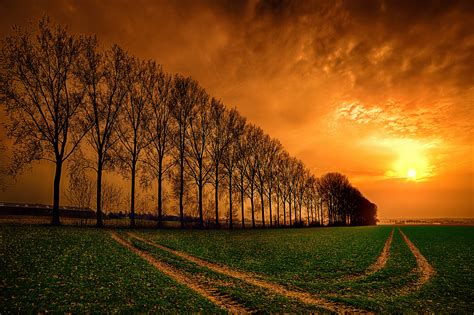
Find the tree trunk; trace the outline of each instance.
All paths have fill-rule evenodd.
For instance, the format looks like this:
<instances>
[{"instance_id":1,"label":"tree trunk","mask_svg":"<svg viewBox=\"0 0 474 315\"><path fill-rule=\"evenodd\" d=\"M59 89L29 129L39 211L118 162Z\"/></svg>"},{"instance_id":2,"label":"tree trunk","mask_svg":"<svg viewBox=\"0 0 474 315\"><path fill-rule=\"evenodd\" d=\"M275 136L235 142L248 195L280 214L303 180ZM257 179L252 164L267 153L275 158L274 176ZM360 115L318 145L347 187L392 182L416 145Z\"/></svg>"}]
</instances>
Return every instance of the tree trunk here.
<instances>
[{"instance_id":1,"label":"tree trunk","mask_svg":"<svg viewBox=\"0 0 474 315\"><path fill-rule=\"evenodd\" d=\"M264 196L263 187L262 190L260 193L261 204L262 220L262 227L265 227L265 223L264 210Z\"/></svg>"},{"instance_id":2,"label":"tree trunk","mask_svg":"<svg viewBox=\"0 0 474 315\"><path fill-rule=\"evenodd\" d=\"M60 224L59 206L60 198L60 184L62 168L62 163L63 163L61 158L58 158L56 162L56 167L53 188L53 200L52 219L51 224L54 226L59 226Z\"/></svg>"},{"instance_id":3,"label":"tree trunk","mask_svg":"<svg viewBox=\"0 0 474 315\"><path fill-rule=\"evenodd\" d=\"M184 208L183 204L184 186L184 149L182 148L180 155L180 183L179 202L180 216L181 228L184 228Z\"/></svg>"},{"instance_id":4,"label":"tree trunk","mask_svg":"<svg viewBox=\"0 0 474 315\"><path fill-rule=\"evenodd\" d=\"M290 226L292 225L291 218L292 215L291 210L291 192L288 196L288 213L290 217Z\"/></svg>"},{"instance_id":5,"label":"tree trunk","mask_svg":"<svg viewBox=\"0 0 474 315\"><path fill-rule=\"evenodd\" d=\"M293 197L293 208L295 211L295 218L294 222L296 226L298 223L298 207L296 205L296 193Z\"/></svg>"},{"instance_id":6,"label":"tree trunk","mask_svg":"<svg viewBox=\"0 0 474 315\"><path fill-rule=\"evenodd\" d=\"M302 205L300 202L299 207L299 222L302 226Z\"/></svg>"},{"instance_id":7,"label":"tree trunk","mask_svg":"<svg viewBox=\"0 0 474 315\"><path fill-rule=\"evenodd\" d=\"M99 159L97 171L97 175L96 204L96 216L97 214L96 222L96 226L99 227L103 227L102 203L102 174L103 168L101 160L101 158L99 155Z\"/></svg>"},{"instance_id":8,"label":"tree trunk","mask_svg":"<svg viewBox=\"0 0 474 315\"><path fill-rule=\"evenodd\" d=\"M251 206L252 222L252 227L255 228L255 224L254 209L254 193L253 182L251 185L251 199L250 197L251 202Z\"/></svg>"},{"instance_id":9,"label":"tree trunk","mask_svg":"<svg viewBox=\"0 0 474 315\"><path fill-rule=\"evenodd\" d=\"M307 206L307 223L309 227L310 224L310 207Z\"/></svg>"},{"instance_id":10,"label":"tree trunk","mask_svg":"<svg viewBox=\"0 0 474 315\"><path fill-rule=\"evenodd\" d=\"M284 220L283 225L286 226L286 200L287 199L283 198L283 210L284 218L283 218Z\"/></svg>"},{"instance_id":11,"label":"tree trunk","mask_svg":"<svg viewBox=\"0 0 474 315\"><path fill-rule=\"evenodd\" d=\"M272 220L272 203L271 201L272 197L271 199L272 194L271 185L270 183L269 192L269 197L268 199L269 203L269 207L270 223L270 227L274 226L273 225Z\"/></svg>"},{"instance_id":12,"label":"tree trunk","mask_svg":"<svg viewBox=\"0 0 474 315\"><path fill-rule=\"evenodd\" d=\"M198 188L198 195L199 193L198 200L198 204L200 220L200 227L202 228L204 227L203 220L203 192L202 173L202 166L200 162L199 164L199 169Z\"/></svg>"},{"instance_id":13,"label":"tree trunk","mask_svg":"<svg viewBox=\"0 0 474 315\"><path fill-rule=\"evenodd\" d=\"M130 220L130 227L133 228L135 227L135 187L136 167L136 161L132 161L131 181L131 199Z\"/></svg>"},{"instance_id":14,"label":"tree trunk","mask_svg":"<svg viewBox=\"0 0 474 315\"><path fill-rule=\"evenodd\" d=\"M159 158L158 169L158 189L157 193L158 197L157 213L158 217L157 223L157 227L162 227L163 222L162 221L162 173L162 166L163 162L161 157Z\"/></svg>"},{"instance_id":15,"label":"tree trunk","mask_svg":"<svg viewBox=\"0 0 474 315\"><path fill-rule=\"evenodd\" d=\"M279 194L277 190L277 221L276 223L279 228L280 225L280 219L279 204Z\"/></svg>"},{"instance_id":16,"label":"tree trunk","mask_svg":"<svg viewBox=\"0 0 474 315\"><path fill-rule=\"evenodd\" d=\"M215 216L216 227L219 227L219 208L218 191L219 185L218 172L219 170L218 163L216 163L215 168L215 212L216 218Z\"/></svg>"},{"instance_id":17,"label":"tree trunk","mask_svg":"<svg viewBox=\"0 0 474 315\"><path fill-rule=\"evenodd\" d=\"M232 194L232 171L230 171L229 174L229 228L232 229L233 227L233 213Z\"/></svg>"},{"instance_id":18,"label":"tree trunk","mask_svg":"<svg viewBox=\"0 0 474 315\"><path fill-rule=\"evenodd\" d=\"M245 228L245 224L244 205L244 177L242 173L241 174L241 179L240 177L241 183L241 195L240 193L241 201L241 212L242 222L241 222L243 230Z\"/></svg>"},{"instance_id":19,"label":"tree trunk","mask_svg":"<svg viewBox=\"0 0 474 315\"><path fill-rule=\"evenodd\" d=\"M203 191L202 182L200 179L199 183L198 192L199 196L198 197L198 203L200 220L199 223L201 228L205 227L204 226L203 221Z\"/></svg>"}]
</instances>

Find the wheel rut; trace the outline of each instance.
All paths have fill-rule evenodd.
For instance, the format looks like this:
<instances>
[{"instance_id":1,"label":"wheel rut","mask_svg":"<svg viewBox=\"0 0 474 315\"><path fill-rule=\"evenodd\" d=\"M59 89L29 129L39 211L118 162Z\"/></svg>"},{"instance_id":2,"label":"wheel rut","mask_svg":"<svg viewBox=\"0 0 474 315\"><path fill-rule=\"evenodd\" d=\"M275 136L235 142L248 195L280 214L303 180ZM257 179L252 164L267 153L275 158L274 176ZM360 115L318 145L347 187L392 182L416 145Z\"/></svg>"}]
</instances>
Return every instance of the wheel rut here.
<instances>
[{"instance_id":1,"label":"wheel rut","mask_svg":"<svg viewBox=\"0 0 474 315\"><path fill-rule=\"evenodd\" d=\"M384 268L389 258L390 254L390 250L393 238L394 231L393 227L386 241L381 253L380 254L375 262L366 269L364 273L354 275L350 275L345 278L347 280L359 280L367 277L379 271Z\"/></svg>"},{"instance_id":2,"label":"wheel rut","mask_svg":"<svg viewBox=\"0 0 474 315\"><path fill-rule=\"evenodd\" d=\"M355 308L341 303L335 302L319 297L318 297L306 292L297 291L289 289L281 285L264 280L250 273L241 271L214 263L209 262L183 252L178 251L145 239L133 233L129 233L129 235L149 245L168 252L192 262L200 266L205 267L211 270L243 281L253 285L261 287L288 298L296 299L306 304L314 305L328 310L329 311L339 313L367 313L367 311Z\"/></svg>"},{"instance_id":3,"label":"wheel rut","mask_svg":"<svg viewBox=\"0 0 474 315\"><path fill-rule=\"evenodd\" d=\"M421 253L419 250L410 240L403 232L399 227L398 229L403 239L409 248L412 253L415 257L417 264L417 270L421 275L418 281L415 285L415 289L420 289L425 283L429 281L431 277L435 274L435 270L428 261Z\"/></svg>"},{"instance_id":4,"label":"wheel rut","mask_svg":"<svg viewBox=\"0 0 474 315\"><path fill-rule=\"evenodd\" d=\"M161 272L181 284L186 286L192 290L228 312L235 314L246 313L250 313L253 311L238 303L228 296L219 292L219 291L205 283L196 279L190 278L183 273L167 264L162 262L146 252L135 247L129 242L121 237L116 232L111 232L111 236L113 240L145 260Z\"/></svg>"}]
</instances>

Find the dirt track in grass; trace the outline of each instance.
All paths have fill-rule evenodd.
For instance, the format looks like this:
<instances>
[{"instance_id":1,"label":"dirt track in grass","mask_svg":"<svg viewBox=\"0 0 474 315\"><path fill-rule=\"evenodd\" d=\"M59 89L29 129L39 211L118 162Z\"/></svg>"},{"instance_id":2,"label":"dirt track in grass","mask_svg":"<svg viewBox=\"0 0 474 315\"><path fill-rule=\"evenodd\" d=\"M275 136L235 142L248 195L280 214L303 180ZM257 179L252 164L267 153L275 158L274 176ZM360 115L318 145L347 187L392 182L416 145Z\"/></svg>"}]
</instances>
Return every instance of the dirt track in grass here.
<instances>
[{"instance_id":1,"label":"dirt track in grass","mask_svg":"<svg viewBox=\"0 0 474 315\"><path fill-rule=\"evenodd\" d=\"M435 274L435 270L427 260L421 253L419 250L409 239L403 232L401 229L398 229L403 239L409 248L412 253L415 257L417 264L417 270L421 275L418 282L415 285L414 289L420 289L425 283L429 281L431 277Z\"/></svg>"},{"instance_id":2,"label":"dirt track in grass","mask_svg":"<svg viewBox=\"0 0 474 315\"><path fill-rule=\"evenodd\" d=\"M211 270L246 282L253 285L273 291L273 292L286 297L296 299L306 304L315 305L319 307L327 309L328 311L340 313L360 313L365 311L346 305L328 300L321 297L318 297L306 292L292 290L278 284L267 281L260 278L255 275L214 263L209 262L183 252L171 249L143 238L133 233L128 234L134 238L157 248L168 252L192 262L200 266L205 267Z\"/></svg>"},{"instance_id":3,"label":"dirt track in grass","mask_svg":"<svg viewBox=\"0 0 474 315\"><path fill-rule=\"evenodd\" d=\"M251 311L233 300L224 296L222 296L213 288L203 283L199 283L197 279L191 279L178 270L156 259L151 255L135 247L116 233L112 232L111 237L118 243L147 261L149 263L163 273L175 281L186 286L228 312L235 314L246 313L250 313Z\"/></svg>"},{"instance_id":4,"label":"dirt track in grass","mask_svg":"<svg viewBox=\"0 0 474 315\"><path fill-rule=\"evenodd\" d=\"M394 230L395 229L392 229L386 241L381 253L380 254L375 262L366 269L363 273L354 275L349 275L344 279L349 280L360 280L365 278L379 271L384 268L389 258L390 254L390 250L393 238Z\"/></svg>"}]
</instances>

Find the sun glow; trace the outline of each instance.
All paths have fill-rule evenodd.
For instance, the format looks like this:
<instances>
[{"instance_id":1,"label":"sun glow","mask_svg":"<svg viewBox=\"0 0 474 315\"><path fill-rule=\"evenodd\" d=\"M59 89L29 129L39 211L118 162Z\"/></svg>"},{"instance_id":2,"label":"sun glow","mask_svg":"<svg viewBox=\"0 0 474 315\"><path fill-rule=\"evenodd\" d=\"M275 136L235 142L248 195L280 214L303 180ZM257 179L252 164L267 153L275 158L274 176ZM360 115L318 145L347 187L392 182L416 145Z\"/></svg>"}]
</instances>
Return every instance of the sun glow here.
<instances>
[{"instance_id":1,"label":"sun glow","mask_svg":"<svg viewBox=\"0 0 474 315\"><path fill-rule=\"evenodd\" d=\"M417 171L415 169L411 168L410 168L407 173L407 177L411 179L416 179L417 173Z\"/></svg>"},{"instance_id":2,"label":"sun glow","mask_svg":"<svg viewBox=\"0 0 474 315\"><path fill-rule=\"evenodd\" d=\"M387 166L388 169L385 173L385 177L392 178L404 179L412 181L422 181L434 176L434 167L430 151L437 145L434 143L423 143L417 140L411 139L377 139L377 144L390 150L393 154L394 159Z\"/></svg>"}]
</instances>

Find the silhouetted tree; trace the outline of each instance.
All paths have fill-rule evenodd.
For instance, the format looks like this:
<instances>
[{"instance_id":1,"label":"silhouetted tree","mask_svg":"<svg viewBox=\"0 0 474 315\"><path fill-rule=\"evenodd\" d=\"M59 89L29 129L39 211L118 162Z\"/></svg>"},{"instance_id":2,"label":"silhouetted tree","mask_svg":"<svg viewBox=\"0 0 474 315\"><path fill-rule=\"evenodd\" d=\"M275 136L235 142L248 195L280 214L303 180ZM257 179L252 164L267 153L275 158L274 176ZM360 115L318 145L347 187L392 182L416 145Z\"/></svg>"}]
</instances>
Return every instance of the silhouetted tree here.
<instances>
[{"instance_id":1,"label":"silhouetted tree","mask_svg":"<svg viewBox=\"0 0 474 315\"><path fill-rule=\"evenodd\" d=\"M263 131L258 127L254 125L248 125L246 132L244 134L243 143L245 146L245 155L242 157L246 159L244 174L248 183L248 187L247 194L249 198L251 203L251 207L252 227L255 228L255 212L254 197L256 186L256 177L259 170L259 146L261 142L263 135Z\"/></svg>"},{"instance_id":2,"label":"silhouetted tree","mask_svg":"<svg viewBox=\"0 0 474 315\"><path fill-rule=\"evenodd\" d=\"M102 203L101 207L104 213L117 212L119 211L123 201L123 192L121 188L117 186L110 182L103 181L102 186L102 195L101 199Z\"/></svg>"},{"instance_id":3,"label":"silhouetted tree","mask_svg":"<svg viewBox=\"0 0 474 315\"><path fill-rule=\"evenodd\" d=\"M66 197L71 205L84 209L90 207L92 203L92 195L94 187L92 182L88 176L86 170L81 163L70 163L68 169L69 181L68 185L66 189Z\"/></svg>"},{"instance_id":4,"label":"silhouetted tree","mask_svg":"<svg viewBox=\"0 0 474 315\"><path fill-rule=\"evenodd\" d=\"M217 228L219 225L219 192L220 174L219 170L221 166L223 157L228 147L232 140L234 126L229 121L229 113L221 102L213 98L212 97L210 105L210 128L208 149L213 168L213 180L215 196L214 200L215 206L215 223ZM232 221L232 216L230 215L228 220Z\"/></svg>"},{"instance_id":5,"label":"silhouetted tree","mask_svg":"<svg viewBox=\"0 0 474 315\"><path fill-rule=\"evenodd\" d=\"M279 193L282 197L283 213L283 225L285 226L287 225L286 216L286 203L289 197L290 191L290 175L291 177L290 170L290 158L289 154L285 151L283 151L278 160L278 185ZM290 216L291 218L291 213Z\"/></svg>"},{"instance_id":6,"label":"silhouetted tree","mask_svg":"<svg viewBox=\"0 0 474 315\"><path fill-rule=\"evenodd\" d=\"M151 85L153 74L148 64L134 59L131 62L131 69L127 76L128 95L126 104L124 104L122 113L117 127L119 138L118 146L114 149L122 171L126 177L130 176L131 181L130 204L130 226L135 227L135 205L136 183L137 165L142 155L144 148L148 145L147 138L148 121L147 110L149 85Z\"/></svg>"},{"instance_id":7,"label":"silhouetted tree","mask_svg":"<svg viewBox=\"0 0 474 315\"><path fill-rule=\"evenodd\" d=\"M176 157L179 168L179 186L177 190L179 198L179 207L181 227L184 227L184 193L185 185L184 180L186 149L186 145L189 129L189 124L193 109L202 90L192 78L188 77L187 78L177 75L174 79L171 106L171 114L177 126L176 129L176 133L174 136L174 146L177 157Z\"/></svg>"},{"instance_id":8,"label":"silhouetted tree","mask_svg":"<svg viewBox=\"0 0 474 315\"><path fill-rule=\"evenodd\" d=\"M146 130L146 136L148 145L145 149L144 167L145 169L143 180L146 186L153 179L157 179L157 226L162 226L163 206L163 180L164 176L174 164L172 160L166 163L165 158L170 155L172 148L172 138L174 130L174 125L171 116L173 85L172 77L164 72L161 67L152 62L148 64L150 75L150 84L145 86L149 105L147 115L149 120Z\"/></svg>"},{"instance_id":9,"label":"silhouetted tree","mask_svg":"<svg viewBox=\"0 0 474 315\"><path fill-rule=\"evenodd\" d=\"M96 187L96 194L97 226L103 226L102 203L102 175L104 169L114 162L114 158L111 154L111 150L118 139L116 127L122 107L126 100L128 89L126 85L126 76L131 70L129 58L123 50L115 45L111 49L104 52L99 51L97 42L95 38L90 38L85 43L85 47L78 71L78 75L82 84L84 84L86 90L85 109L83 114L87 123L92 126L88 135L87 139L95 154L95 170L97 174Z\"/></svg>"},{"instance_id":10,"label":"silhouetted tree","mask_svg":"<svg viewBox=\"0 0 474 315\"><path fill-rule=\"evenodd\" d=\"M236 146L235 150L236 156L236 166L238 171L239 179L236 184L240 192L241 219L242 228L245 228L245 197L247 193L248 189L248 182L246 179L247 170L250 160L248 157L248 152L250 152L250 149L248 145L248 131L250 127L248 125L244 124L241 136L239 138L234 144Z\"/></svg>"},{"instance_id":11,"label":"silhouetted tree","mask_svg":"<svg viewBox=\"0 0 474 315\"><path fill-rule=\"evenodd\" d=\"M275 183L279 178L275 175L275 165L277 161L279 154L282 149L281 143L276 139L271 138L267 136L265 140L267 142L266 147L267 145L266 154L264 157L265 160L264 165L265 165L266 181L267 195L269 206L270 227L274 226L273 225L272 212L272 200L274 191Z\"/></svg>"},{"instance_id":12,"label":"silhouetted tree","mask_svg":"<svg viewBox=\"0 0 474 315\"><path fill-rule=\"evenodd\" d=\"M209 97L205 90L199 87L194 92L194 105L189 120L189 134L186 138L186 155L185 159L189 174L194 180L196 184L198 192L198 197L199 223L202 228L204 224L203 215L203 193L204 185L208 182L212 169L211 161L209 159L208 153L209 139L211 131L210 106Z\"/></svg>"},{"instance_id":13,"label":"silhouetted tree","mask_svg":"<svg viewBox=\"0 0 474 315\"><path fill-rule=\"evenodd\" d=\"M12 160L15 173L20 172L23 167L33 161L43 159L54 163L55 167L52 220L52 225L59 225L60 184L63 164L72 154L87 131L88 126L79 120L83 117L76 115L83 103L84 87L78 83L75 73L79 56L83 47L83 39L79 37L68 34L66 27L57 25L52 25L46 17L39 22L37 30L14 28L14 34L3 39L0 57L0 103L4 104L9 121L7 123L8 136L15 139L15 149Z\"/></svg>"},{"instance_id":14,"label":"silhouetted tree","mask_svg":"<svg viewBox=\"0 0 474 315\"><path fill-rule=\"evenodd\" d=\"M229 204L229 227L232 228L233 224L232 220L233 206L232 193L233 195L233 185L234 170L237 168L241 138L245 130L246 119L239 115L236 109L232 109L225 115L226 121L226 127L229 132L229 138L230 140L228 144L224 149L225 150L222 157L222 162L228 179L227 186L228 184ZM242 212L242 220L244 220L244 216ZM241 178L243 183L243 173ZM244 194L241 193L242 199ZM244 222L242 221L243 226L244 228ZM242 189L244 185L242 182ZM242 205L242 210L243 212L243 203Z\"/></svg>"}]
</instances>

